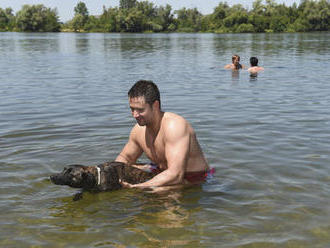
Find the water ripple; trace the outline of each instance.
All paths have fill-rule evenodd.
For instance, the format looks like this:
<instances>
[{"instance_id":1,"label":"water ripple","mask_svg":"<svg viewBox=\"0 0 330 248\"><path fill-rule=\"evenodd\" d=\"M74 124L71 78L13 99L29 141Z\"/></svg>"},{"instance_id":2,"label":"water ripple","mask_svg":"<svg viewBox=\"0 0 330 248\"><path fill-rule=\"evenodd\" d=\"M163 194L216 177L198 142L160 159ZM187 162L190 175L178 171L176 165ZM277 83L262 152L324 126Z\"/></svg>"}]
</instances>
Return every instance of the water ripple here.
<instances>
[{"instance_id":1,"label":"water ripple","mask_svg":"<svg viewBox=\"0 0 330 248\"><path fill-rule=\"evenodd\" d=\"M329 155L330 92L327 82L330 75L325 65L329 60L329 32L308 34L79 34L70 33L50 34L2 33L0 40L0 49L5 55L5 60L0 61L0 171L1 247L29 247L33 246L68 247L110 247L124 246L135 247L176 246L201 247L251 247L327 247L329 239L330 194ZM152 79L158 84L162 95L162 109L182 114L194 127L208 161L216 170L215 177L201 186L162 194L125 190L95 194L86 193L81 201L73 202L72 197L78 190L51 184L48 175L61 170L67 164L98 164L115 158L127 140L129 132L134 123L130 115L126 92L137 79ZM245 70L235 73L222 69L234 53L239 53L245 66L250 56L256 55L266 70L253 79Z\"/></svg>"}]
</instances>

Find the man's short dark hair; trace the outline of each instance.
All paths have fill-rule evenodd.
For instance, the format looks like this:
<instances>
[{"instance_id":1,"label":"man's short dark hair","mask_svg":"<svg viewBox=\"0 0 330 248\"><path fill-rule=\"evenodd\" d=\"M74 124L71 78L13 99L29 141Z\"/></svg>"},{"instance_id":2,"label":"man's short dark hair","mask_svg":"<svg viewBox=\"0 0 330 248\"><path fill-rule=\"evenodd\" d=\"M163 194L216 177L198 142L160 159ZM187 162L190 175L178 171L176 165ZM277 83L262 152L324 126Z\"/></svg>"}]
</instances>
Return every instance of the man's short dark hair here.
<instances>
[{"instance_id":1,"label":"man's short dark hair","mask_svg":"<svg viewBox=\"0 0 330 248\"><path fill-rule=\"evenodd\" d=\"M157 86L153 81L147 80L139 80L134 84L128 92L128 98L144 97L146 102L147 103L151 106L155 101L159 101L159 107L161 106L160 95L160 93Z\"/></svg>"},{"instance_id":2,"label":"man's short dark hair","mask_svg":"<svg viewBox=\"0 0 330 248\"><path fill-rule=\"evenodd\" d=\"M251 66L258 66L258 61L257 57L252 57L251 56L250 61Z\"/></svg>"}]
</instances>

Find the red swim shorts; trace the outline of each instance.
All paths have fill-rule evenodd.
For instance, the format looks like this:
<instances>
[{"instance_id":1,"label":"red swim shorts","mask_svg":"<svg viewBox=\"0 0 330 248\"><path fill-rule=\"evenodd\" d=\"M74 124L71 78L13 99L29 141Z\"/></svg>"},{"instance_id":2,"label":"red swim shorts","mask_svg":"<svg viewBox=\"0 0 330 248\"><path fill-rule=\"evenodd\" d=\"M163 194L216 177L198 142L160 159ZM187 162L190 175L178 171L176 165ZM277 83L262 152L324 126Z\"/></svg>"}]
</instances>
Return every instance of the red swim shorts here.
<instances>
[{"instance_id":1,"label":"red swim shorts","mask_svg":"<svg viewBox=\"0 0 330 248\"><path fill-rule=\"evenodd\" d=\"M215 173L215 168L212 168L206 171L188 172L185 173L185 177L184 178L189 182L193 184L201 183L205 181L207 180L205 179L211 178Z\"/></svg>"}]
</instances>

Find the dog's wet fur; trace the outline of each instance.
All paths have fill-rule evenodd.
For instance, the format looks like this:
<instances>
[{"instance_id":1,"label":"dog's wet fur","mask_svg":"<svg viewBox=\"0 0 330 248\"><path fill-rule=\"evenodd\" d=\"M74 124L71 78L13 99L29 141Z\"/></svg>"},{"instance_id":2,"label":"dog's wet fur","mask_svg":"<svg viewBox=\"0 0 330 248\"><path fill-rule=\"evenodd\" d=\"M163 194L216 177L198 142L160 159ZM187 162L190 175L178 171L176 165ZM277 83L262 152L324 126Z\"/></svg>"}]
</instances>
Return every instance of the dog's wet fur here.
<instances>
[{"instance_id":1,"label":"dog's wet fur","mask_svg":"<svg viewBox=\"0 0 330 248\"><path fill-rule=\"evenodd\" d=\"M82 198L83 191L97 192L117 190L123 187L120 183L120 180L127 182L131 184L135 184L144 182L150 179L155 176L158 172L148 172L126 164L119 162L107 162L96 166L70 165L61 172L50 176L50 180L57 185L66 185L75 188L79 188L83 190L74 196L74 200L78 200ZM100 179L98 179L98 170L96 167L100 168Z\"/></svg>"}]
</instances>

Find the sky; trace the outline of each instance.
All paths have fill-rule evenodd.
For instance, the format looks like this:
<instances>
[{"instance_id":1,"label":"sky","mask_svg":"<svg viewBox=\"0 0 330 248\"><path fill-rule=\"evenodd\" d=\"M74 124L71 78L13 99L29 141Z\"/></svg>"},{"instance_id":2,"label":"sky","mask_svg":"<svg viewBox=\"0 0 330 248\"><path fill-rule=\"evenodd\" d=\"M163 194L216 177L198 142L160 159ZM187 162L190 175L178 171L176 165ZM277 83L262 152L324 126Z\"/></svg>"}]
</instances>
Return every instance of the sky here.
<instances>
[{"instance_id":1,"label":"sky","mask_svg":"<svg viewBox=\"0 0 330 248\"><path fill-rule=\"evenodd\" d=\"M37 4L42 4L49 8L57 8L60 21L65 22L72 19L74 15L74 7L81 1L85 3L90 15L98 15L102 14L104 5L106 8L119 6L119 0L4 0L0 0L0 8L4 9L8 7L12 8L14 13L20 10L24 4L34 5ZM221 2L227 2L231 6L235 4L242 4L244 8L250 9L254 0L197 0L149 0L147 1L152 2L157 6L169 4L172 6L172 10L176 10L184 7L189 8L196 8L203 14L208 14L212 13L215 7ZM280 4L285 3L287 6L291 6L295 1L298 5L301 0L275 0L275 2Z\"/></svg>"}]
</instances>

